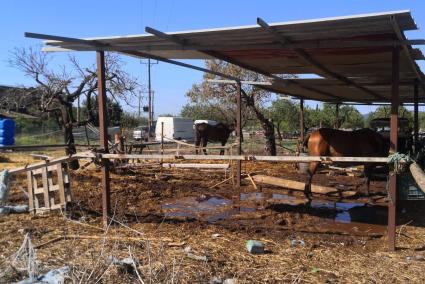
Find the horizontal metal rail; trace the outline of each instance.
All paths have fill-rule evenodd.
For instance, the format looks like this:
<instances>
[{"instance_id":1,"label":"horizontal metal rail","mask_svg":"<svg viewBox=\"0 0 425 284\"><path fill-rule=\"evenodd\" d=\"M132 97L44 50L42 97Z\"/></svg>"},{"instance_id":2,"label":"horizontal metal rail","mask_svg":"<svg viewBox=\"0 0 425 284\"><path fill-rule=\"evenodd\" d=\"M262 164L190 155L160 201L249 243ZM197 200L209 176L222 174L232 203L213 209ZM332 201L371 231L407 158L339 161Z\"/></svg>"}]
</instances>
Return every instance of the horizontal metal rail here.
<instances>
[{"instance_id":1,"label":"horizontal metal rail","mask_svg":"<svg viewBox=\"0 0 425 284\"><path fill-rule=\"evenodd\" d=\"M82 152L74 155L61 157L33 164L15 168L9 170L9 174L17 174L32 170L33 170L60 163L65 163L77 159L107 159L111 160L118 159L133 159L156 160L196 160L200 161L205 160L216 160L229 161L233 160L250 161L281 162L285 162L289 163L298 162L305 163L312 162L331 163L335 162L356 163L388 163L388 157L339 157L317 156L267 156L245 155L189 155L151 154L109 154L89 152Z\"/></svg>"},{"instance_id":2,"label":"horizontal metal rail","mask_svg":"<svg viewBox=\"0 0 425 284\"><path fill-rule=\"evenodd\" d=\"M167 154L163 155L159 154L151 154L153 155L145 154L97 154L99 158L108 159L136 159L155 160L159 159L168 160L231 160L254 161L286 162L320 162L324 163L329 162L366 163L388 163L388 157L339 157L317 156L268 156L246 155L173 155ZM81 158L88 158L95 157L95 153L83 154Z\"/></svg>"}]
</instances>

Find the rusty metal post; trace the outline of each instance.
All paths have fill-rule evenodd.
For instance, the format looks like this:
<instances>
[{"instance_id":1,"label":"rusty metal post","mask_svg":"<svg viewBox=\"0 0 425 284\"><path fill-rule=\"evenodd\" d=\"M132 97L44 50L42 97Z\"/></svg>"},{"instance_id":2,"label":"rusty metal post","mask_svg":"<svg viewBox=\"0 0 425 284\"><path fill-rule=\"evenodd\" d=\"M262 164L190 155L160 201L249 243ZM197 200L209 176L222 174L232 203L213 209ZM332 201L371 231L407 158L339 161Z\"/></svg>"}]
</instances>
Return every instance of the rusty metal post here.
<instances>
[{"instance_id":1,"label":"rusty metal post","mask_svg":"<svg viewBox=\"0 0 425 284\"><path fill-rule=\"evenodd\" d=\"M419 111L418 104L419 106L418 99L418 82L419 81L415 80L414 87L414 152L417 153L419 149L418 150L419 144L419 138L418 134L419 130L419 120L418 115Z\"/></svg>"},{"instance_id":2,"label":"rusty metal post","mask_svg":"<svg viewBox=\"0 0 425 284\"><path fill-rule=\"evenodd\" d=\"M164 152L164 122L161 122L161 154L165 153Z\"/></svg>"},{"instance_id":3,"label":"rusty metal post","mask_svg":"<svg viewBox=\"0 0 425 284\"><path fill-rule=\"evenodd\" d=\"M104 152L108 154L108 135L107 118L106 93L105 70L105 62L104 51L96 51L97 59L97 66L98 88L98 98L99 120L99 131L100 147L103 148ZM102 159L101 171L102 179L102 202L103 220L104 226L107 226L110 213L111 209L110 204L110 189L109 166L109 159Z\"/></svg>"},{"instance_id":4,"label":"rusty metal post","mask_svg":"<svg viewBox=\"0 0 425 284\"><path fill-rule=\"evenodd\" d=\"M398 120L399 98L399 59L400 47L394 47L392 55L392 77L391 100L390 134L390 153L394 153L397 152L398 132ZM396 215L397 181L397 176L395 172L390 172L389 185L389 192L388 215L388 247L390 251L394 251L396 243Z\"/></svg>"},{"instance_id":5,"label":"rusty metal post","mask_svg":"<svg viewBox=\"0 0 425 284\"><path fill-rule=\"evenodd\" d=\"M304 114L304 99L300 99L300 137L301 143L303 143L305 134L304 131L305 131Z\"/></svg>"},{"instance_id":6,"label":"rusty metal post","mask_svg":"<svg viewBox=\"0 0 425 284\"><path fill-rule=\"evenodd\" d=\"M237 106L236 123L237 143L237 154L240 155L242 154L242 137L241 116L241 83L239 80L237 83ZM236 182L236 186L239 188L241 185L241 160L236 161L237 165Z\"/></svg>"},{"instance_id":7,"label":"rusty metal post","mask_svg":"<svg viewBox=\"0 0 425 284\"><path fill-rule=\"evenodd\" d=\"M339 103L335 104L335 119L334 128L338 129L340 127L339 122L339 104L337 104Z\"/></svg>"}]
</instances>

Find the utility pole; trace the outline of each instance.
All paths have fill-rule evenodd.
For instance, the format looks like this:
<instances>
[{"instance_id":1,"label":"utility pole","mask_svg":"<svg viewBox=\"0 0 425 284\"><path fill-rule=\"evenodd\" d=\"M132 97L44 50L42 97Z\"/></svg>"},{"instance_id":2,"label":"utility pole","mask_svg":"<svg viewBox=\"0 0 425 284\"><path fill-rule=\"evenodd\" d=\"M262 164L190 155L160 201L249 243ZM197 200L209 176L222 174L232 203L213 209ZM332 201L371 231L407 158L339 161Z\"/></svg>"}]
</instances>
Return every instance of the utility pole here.
<instances>
[{"instance_id":1,"label":"utility pole","mask_svg":"<svg viewBox=\"0 0 425 284\"><path fill-rule=\"evenodd\" d=\"M138 100L138 118L139 122L137 123L140 123L141 113L141 103L142 93L143 92L139 91Z\"/></svg>"},{"instance_id":2,"label":"utility pole","mask_svg":"<svg viewBox=\"0 0 425 284\"><path fill-rule=\"evenodd\" d=\"M146 63L141 63L143 64L147 64L148 66L148 108L149 106L148 122L149 136L151 136L152 129L153 123L153 102L152 97L151 78L151 66L155 64L158 64L158 61L152 63L150 58L148 58L148 62Z\"/></svg>"}]
</instances>

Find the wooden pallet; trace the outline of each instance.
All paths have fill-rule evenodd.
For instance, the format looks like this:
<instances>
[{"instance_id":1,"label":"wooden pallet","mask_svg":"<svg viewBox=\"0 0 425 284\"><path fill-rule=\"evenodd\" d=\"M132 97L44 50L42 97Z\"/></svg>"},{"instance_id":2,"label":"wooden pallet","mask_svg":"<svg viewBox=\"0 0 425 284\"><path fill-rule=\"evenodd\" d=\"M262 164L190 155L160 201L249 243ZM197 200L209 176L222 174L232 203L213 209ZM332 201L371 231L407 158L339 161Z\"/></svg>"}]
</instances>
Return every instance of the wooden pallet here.
<instances>
[{"instance_id":1,"label":"wooden pallet","mask_svg":"<svg viewBox=\"0 0 425 284\"><path fill-rule=\"evenodd\" d=\"M33 170L27 172L29 203L29 210L34 214L40 213L48 210L59 209L63 207L66 203L71 201L70 180L66 168L66 164L59 163L59 164L48 166Z\"/></svg>"}]
</instances>

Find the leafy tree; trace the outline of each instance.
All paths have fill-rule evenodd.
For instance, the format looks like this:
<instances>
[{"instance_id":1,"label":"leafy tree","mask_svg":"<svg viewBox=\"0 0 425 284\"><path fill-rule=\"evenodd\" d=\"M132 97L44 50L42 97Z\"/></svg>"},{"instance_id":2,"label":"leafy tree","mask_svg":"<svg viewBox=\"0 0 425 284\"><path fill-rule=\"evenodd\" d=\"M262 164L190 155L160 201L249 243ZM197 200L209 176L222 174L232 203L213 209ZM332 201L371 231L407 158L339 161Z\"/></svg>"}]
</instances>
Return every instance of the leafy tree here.
<instances>
[{"instance_id":1,"label":"leafy tree","mask_svg":"<svg viewBox=\"0 0 425 284\"><path fill-rule=\"evenodd\" d=\"M139 126L143 126L148 125L148 118L146 117L140 117L136 114L134 113L124 112L121 114L121 118L120 125L123 129L131 129Z\"/></svg>"},{"instance_id":2,"label":"leafy tree","mask_svg":"<svg viewBox=\"0 0 425 284\"><path fill-rule=\"evenodd\" d=\"M316 107L317 108L311 108L307 106L304 107L304 120L305 126L307 129L311 128L322 127L322 120L323 122L322 114L321 110L317 104Z\"/></svg>"},{"instance_id":3,"label":"leafy tree","mask_svg":"<svg viewBox=\"0 0 425 284\"><path fill-rule=\"evenodd\" d=\"M363 117L359 111L354 107L345 105L339 106L338 116L339 118L337 123L336 118L336 108L335 104L328 104L324 103L322 109L317 105L315 109L305 108L305 123L307 128L316 127L326 127L331 128L335 127L348 128L360 128L364 127L364 121Z\"/></svg>"},{"instance_id":4,"label":"leafy tree","mask_svg":"<svg viewBox=\"0 0 425 284\"><path fill-rule=\"evenodd\" d=\"M184 105L180 113L181 117L187 117L195 119L206 119L218 121L227 121L228 117L224 115L222 111L217 107L213 105L207 105L209 104L204 105L194 103L196 104L188 104Z\"/></svg>"},{"instance_id":5,"label":"leafy tree","mask_svg":"<svg viewBox=\"0 0 425 284\"><path fill-rule=\"evenodd\" d=\"M283 99L278 99L273 101L269 109L269 116L272 120L276 128L278 135L279 139L282 140L282 132L291 132L299 129L299 121L300 123L299 117L300 113L299 109L299 105L292 101Z\"/></svg>"},{"instance_id":6,"label":"leafy tree","mask_svg":"<svg viewBox=\"0 0 425 284\"><path fill-rule=\"evenodd\" d=\"M345 105L340 107L339 114L340 119L341 119L340 123L340 127L345 128L350 128L354 129L359 128L363 128L364 126L364 119L363 115L354 107Z\"/></svg>"},{"instance_id":7,"label":"leafy tree","mask_svg":"<svg viewBox=\"0 0 425 284\"><path fill-rule=\"evenodd\" d=\"M389 106L380 106L373 112L369 113L368 118L367 116L366 126L370 126L370 121L377 118L389 118L391 113L391 107ZM403 106L399 106L399 117L407 118L409 120L409 124L413 126L413 114Z\"/></svg>"},{"instance_id":8,"label":"leafy tree","mask_svg":"<svg viewBox=\"0 0 425 284\"><path fill-rule=\"evenodd\" d=\"M425 112L420 112L418 113L419 127L420 129L425 130Z\"/></svg>"},{"instance_id":9,"label":"leafy tree","mask_svg":"<svg viewBox=\"0 0 425 284\"><path fill-rule=\"evenodd\" d=\"M108 126L120 126L122 117L123 113L123 110L121 106L118 102L111 99L107 96L107 111L108 115L107 118L107 122ZM98 98L99 97L95 96L90 98L90 102L86 99L82 104L81 112L83 116L87 117L91 116L90 120L92 124L98 127L99 126L98 105Z\"/></svg>"}]
</instances>

